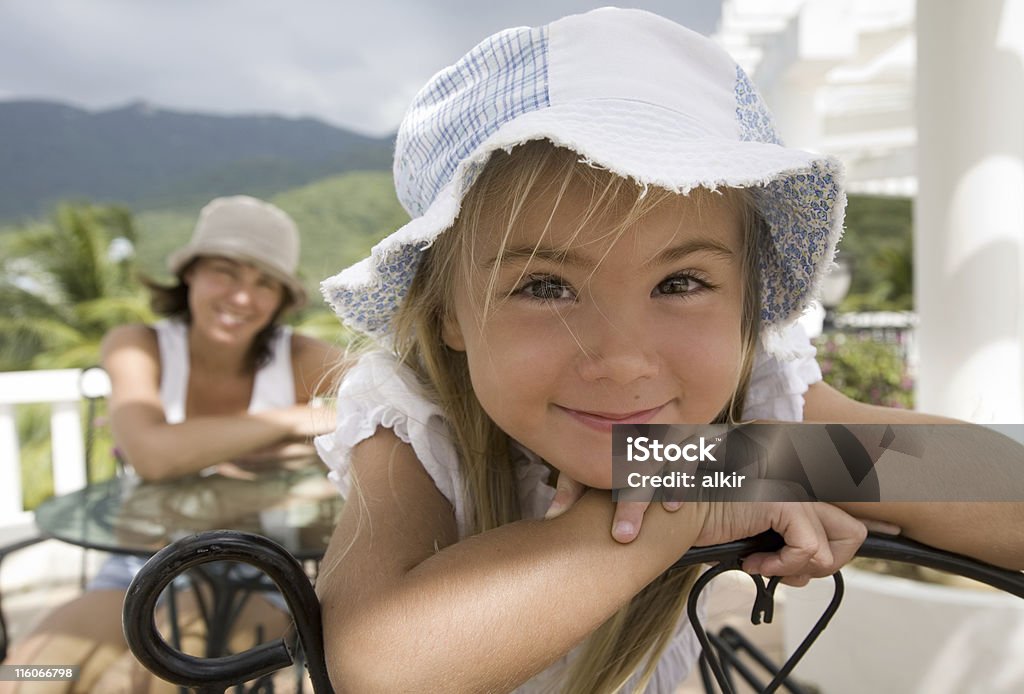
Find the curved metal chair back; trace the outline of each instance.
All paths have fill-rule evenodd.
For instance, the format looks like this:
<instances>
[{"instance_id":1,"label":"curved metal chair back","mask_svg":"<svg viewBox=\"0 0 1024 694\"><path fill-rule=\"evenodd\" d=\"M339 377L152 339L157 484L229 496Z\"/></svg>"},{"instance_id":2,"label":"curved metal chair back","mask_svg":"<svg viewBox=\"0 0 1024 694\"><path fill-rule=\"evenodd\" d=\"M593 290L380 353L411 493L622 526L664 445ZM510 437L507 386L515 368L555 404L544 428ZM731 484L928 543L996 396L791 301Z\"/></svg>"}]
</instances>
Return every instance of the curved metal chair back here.
<instances>
[{"instance_id":1,"label":"curved metal chair back","mask_svg":"<svg viewBox=\"0 0 1024 694\"><path fill-rule=\"evenodd\" d=\"M203 692L224 692L227 687L255 679L292 664L295 653L284 638L258 645L240 654L214 658L201 658L184 654L168 645L156 628L155 611L160 594L178 576L189 569L211 562L236 561L252 565L265 573L281 592L291 612L297 636L315 692L331 692L324 656L320 607L312 585L298 561L281 546L265 537L235 531L221 530L206 532L181 539L155 554L138 573L129 586L124 605L123 622L126 640L137 659L153 673L165 680Z\"/></svg>"},{"instance_id":2,"label":"curved metal chair back","mask_svg":"<svg viewBox=\"0 0 1024 694\"><path fill-rule=\"evenodd\" d=\"M292 664L295 653L286 638L262 644L240 654L216 658L198 658L180 653L165 642L155 627L154 613L161 591L182 572L205 563L228 560L241 561L263 570L281 591L291 611L315 694L332 694L325 663L320 609L314 590L298 562L279 545L265 537L227 530L207 532L181 539L154 555L130 584L123 614L126 639L133 653L151 672L168 681L204 692L222 692L230 686L246 682ZM802 691L788 676L837 610L843 593L842 574L835 574L836 589L833 599L804 642L780 669L754 650L751 654L775 676L767 685L760 682L730 654L737 642L750 651L754 646L731 640L734 636L708 635L700 622L696 603L702 590L714 576L729 570L739 570L742 558L756 552L773 551L781 546L781 538L771 531L750 539L688 551L670 570L706 563L717 564L702 575L689 596L688 613L704 650L701 667L709 666L722 694L732 694L734 687L718 656L724 657L755 688L768 694L783 686L793 693ZM1024 573L1010 571L898 537L870 535L856 554L860 556L911 563L966 576L1024 599ZM776 580L753 576L757 589L752 615L753 624L772 621ZM705 673L705 688L711 692L710 677Z\"/></svg>"}]
</instances>

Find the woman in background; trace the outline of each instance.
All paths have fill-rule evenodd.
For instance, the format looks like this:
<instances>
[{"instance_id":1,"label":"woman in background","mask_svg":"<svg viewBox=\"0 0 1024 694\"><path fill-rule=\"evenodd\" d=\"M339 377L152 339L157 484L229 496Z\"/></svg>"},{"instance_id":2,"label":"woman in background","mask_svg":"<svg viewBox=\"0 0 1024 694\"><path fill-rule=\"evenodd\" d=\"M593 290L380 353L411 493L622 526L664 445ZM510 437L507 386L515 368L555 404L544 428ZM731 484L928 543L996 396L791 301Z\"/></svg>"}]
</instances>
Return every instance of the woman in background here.
<instances>
[{"instance_id":1,"label":"woman in background","mask_svg":"<svg viewBox=\"0 0 1024 694\"><path fill-rule=\"evenodd\" d=\"M243 468L275 463L283 458L311 454L310 437L332 429L333 411L317 407L317 396L328 388L327 372L340 360L335 350L319 340L296 334L279 322L285 313L305 302L305 292L296 274L300 241L295 223L281 209L252 197L216 198L202 209L190 243L170 255L167 265L178 281L170 287L149 282L154 310L165 318L153 325L124 325L110 331L102 344L102 363L111 378L110 419L114 440L123 458L141 478L152 481L172 479L228 462ZM8 663L81 665L81 676L72 691L142 691L172 686L152 678L130 658L121 628L120 615L126 589L142 561L115 555L105 563L84 594L48 614L33 631L13 645ZM258 624L269 638L284 631L289 622L285 614L261 595L252 595L237 623L231 647L245 648L251 645ZM187 632L201 637L201 618L183 613L181 621ZM0 692L28 691L10 683L0 683ZM58 692L70 683L48 683Z\"/></svg>"}]
</instances>

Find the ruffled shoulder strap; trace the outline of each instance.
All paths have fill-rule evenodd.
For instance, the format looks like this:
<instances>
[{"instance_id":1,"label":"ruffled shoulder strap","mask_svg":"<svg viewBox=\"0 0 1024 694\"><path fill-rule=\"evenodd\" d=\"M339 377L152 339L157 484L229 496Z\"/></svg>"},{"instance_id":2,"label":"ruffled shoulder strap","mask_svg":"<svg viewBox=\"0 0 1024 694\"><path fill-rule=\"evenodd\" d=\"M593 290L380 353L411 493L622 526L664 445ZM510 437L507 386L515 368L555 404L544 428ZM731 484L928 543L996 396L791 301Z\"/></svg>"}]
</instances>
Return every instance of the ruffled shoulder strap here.
<instances>
[{"instance_id":1,"label":"ruffled shoulder strap","mask_svg":"<svg viewBox=\"0 0 1024 694\"><path fill-rule=\"evenodd\" d=\"M351 491L351 452L357 444L373 435L379 427L391 429L398 438L412 447L422 466L454 509L460 537L466 537L468 513L464 502L464 485L449 430L439 406L428 398L413 372L398 362L394 355L382 350L367 353L346 373L338 392L336 429L331 433L317 437L313 442L321 458L330 469L328 476L347 500Z\"/></svg>"},{"instance_id":2,"label":"ruffled shoulder strap","mask_svg":"<svg viewBox=\"0 0 1024 694\"><path fill-rule=\"evenodd\" d=\"M822 380L822 375L816 359L816 352L801 324L795 323L778 336L785 357L769 354L759 344L756 356L743 414L744 419L758 419L782 421L803 421L804 395L810 385Z\"/></svg>"}]
</instances>

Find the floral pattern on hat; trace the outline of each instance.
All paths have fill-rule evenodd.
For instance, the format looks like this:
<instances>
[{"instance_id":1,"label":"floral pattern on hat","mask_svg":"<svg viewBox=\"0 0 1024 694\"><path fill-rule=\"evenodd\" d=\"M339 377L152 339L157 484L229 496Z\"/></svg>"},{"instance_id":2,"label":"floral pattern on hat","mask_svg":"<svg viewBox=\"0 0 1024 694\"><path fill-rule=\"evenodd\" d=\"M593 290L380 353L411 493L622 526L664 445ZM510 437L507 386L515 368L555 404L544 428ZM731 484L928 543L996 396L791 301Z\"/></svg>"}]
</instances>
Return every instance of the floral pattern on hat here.
<instances>
[{"instance_id":1,"label":"floral pattern on hat","mask_svg":"<svg viewBox=\"0 0 1024 694\"><path fill-rule=\"evenodd\" d=\"M771 115L759 93L741 67L737 65L736 70L735 96L736 102L736 115L740 125L740 139L744 141L755 141L783 145L782 141L777 132Z\"/></svg>"}]
</instances>

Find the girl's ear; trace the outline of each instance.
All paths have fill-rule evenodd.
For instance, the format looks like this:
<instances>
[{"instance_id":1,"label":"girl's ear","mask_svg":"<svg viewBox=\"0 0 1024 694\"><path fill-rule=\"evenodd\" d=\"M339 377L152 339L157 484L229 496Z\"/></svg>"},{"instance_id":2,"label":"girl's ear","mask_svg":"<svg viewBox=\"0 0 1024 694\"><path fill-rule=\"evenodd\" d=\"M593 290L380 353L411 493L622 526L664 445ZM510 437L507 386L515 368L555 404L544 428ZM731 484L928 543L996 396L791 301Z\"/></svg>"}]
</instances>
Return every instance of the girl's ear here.
<instances>
[{"instance_id":1,"label":"girl's ear","mask_svg":"<svg viewBox=\"0 0 1024 694\"><path fill-rule=\"evenodd\" d=\"M456 317L452 311L444 319L442 329L442 337L445 344L451 349L458 351L465 351L465 343L460 325Z\"/></svg>"}]
</instances>

